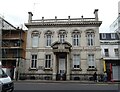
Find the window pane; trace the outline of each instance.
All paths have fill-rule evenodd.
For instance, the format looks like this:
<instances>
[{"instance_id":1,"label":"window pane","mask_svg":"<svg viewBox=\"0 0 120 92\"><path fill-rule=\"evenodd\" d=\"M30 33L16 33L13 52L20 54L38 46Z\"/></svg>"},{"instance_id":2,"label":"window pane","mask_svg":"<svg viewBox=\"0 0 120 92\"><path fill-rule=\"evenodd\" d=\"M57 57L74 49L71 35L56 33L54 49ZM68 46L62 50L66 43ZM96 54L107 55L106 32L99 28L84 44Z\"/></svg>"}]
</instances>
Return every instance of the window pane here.
<instances>
[{"instance_id":1,"label":"window pane","mask_svg":"<svg viewBox=\"0 0 120 92\"><path fill-rule=\"evenodd\" d=\"M47 35L47 46L51 46L51 35Z\"/></svg>"},{"instance_id":2,"label":"window pane","mask_svg":"<svg viewBox=\"0 0 120 92\"><path fill-rule=\"evenodd\" d=\"M105 56L108 57L109 57L109 50L108 49L104 49Z\"/></svg>"},{"instance_id":3,"label":"window pane","mask_svg":"<svg viewBox=\"0 0 120 92\"><path fill-rule=\"evenodd\" d=\"M111 36L112 39L115 39L115 33L112 33Z\"/></svg>"},{"instance_id":4,"label":"window pane","mask_svg":"<svg viewBox=\"0 0 120 92\"><path fill-rule=\"evenodd\" d=\"M32 41L32 47L38 47L38 36L33 36Z\"/></svg>"},{"instance_id":5,"label":"window pane","mask_svg":"<svg viewBox=\"0 0 120 92\"><path fill-rule=\"evenodd\" d=\"M94 37L93 34L88 34L87 36L88 46L93 46L94 41Z\"/></svg>"},{"instance_id":6,"label":"window pane","mask_svg":"<svg viewBox=\"0 0 120 92\"><path fill-rule=\"evenodd\" d=\"M78 54L79 55L76 54L74 55L73 56L73 64L74 68L79 68L80 62L80 55Z\"/></svg>"},{"instance_id":7,"label":"window pane","mask_svg":"<svg viewBox=\"0 0 120 92\"><path fill-rule=\"evenodd\" d=\"M88 64L89 68L93 68L95 65L94 58L94 54L89 54L88 57Z\"/></svg>"},{"instance_id":8,"label":"window pane","mask_svg":"<svg viewBox=\"0 0 120 92\"><path fill-rule=\"evenodd\" d=\"M106 34L104 32L102 35L102 39L106 39Z\"/></svg>"},{"instance_id":9,"label":"window pane","mask_svg":"<svg viewBox=\"0 0 120 92\"><path fill-rule=\"evenodd\" d=\"M35 68L37 64L37 60L34 60L34 66Z\"/></svg>"},{"instance_id":10,"label":"window pane","mask_svg":"<svg viewBox=\"0 0 120 92\"><path fill-rule=\"evenodd\" d=\"M34 61L32 60L31 64L31 68L35 67L34 66Z\"/></svg>"},{"instance_id":11,"label":"window pane","mask_svg":"<svg viewBox=\"0 0 120 92\"><path fill-rule=\"evenodd\" d=\"M47 69L47 60L45 60L45 66Z\"/></svg>"},{"instance_id":12,"label":"window pane","mask_svg":"<svg viewBox=\"0 0 120 92\"><path fill-rule=\"evenodd\" d=\"M91 46L93 46L93 36L91 39Z\"/></svg>"},{"instance_id":13,"label":"window pane","mask_svg":"<svg viewBox=\"0 0 120 92\"><path fill-rule=\"evenodd\" d=\"M37 55L32 55L31 66L31 68L36 68L37 66Z\"/></svg>"},{"instance_id":14,"label":"window pane","mask_svg":"<svg viewBox=\"0 0 120 92\"><path fill-rule=\"evenodd\" d=\"M63 43L64 43L65 39L65 35L60 35L60 42Z\"/></svg>"},{"instance_id":15,"label":"window pane","mask_svg":"<svg viewBox=\"0 0 120 92\"><path fill-rule=\"evenodd\" d=\"M114 50L116 58L117 57L119 56L119 52L117 48L115 49Z\"/></svg>"},{"instance_id":16,"label":"window pane","mask_svg":"<svg viewBox=\"0 0 120 92\"><path fill-rule=\"evenodd\" d=\"M51 64L51 55L46 55L45 58L46 56L45 64L45 68L50 68Z\"/></svg>"},{"instance_id":17,"label":"window pane","mask_svg":"<svg viewBox=\"0 0 120 92\"><path fill-rule=\"evenodd\" d=\"M78 34L74 34L73 37L73 44L74 46L78 46L79 44L79 35Z\"/></svg>"}]
</instances>

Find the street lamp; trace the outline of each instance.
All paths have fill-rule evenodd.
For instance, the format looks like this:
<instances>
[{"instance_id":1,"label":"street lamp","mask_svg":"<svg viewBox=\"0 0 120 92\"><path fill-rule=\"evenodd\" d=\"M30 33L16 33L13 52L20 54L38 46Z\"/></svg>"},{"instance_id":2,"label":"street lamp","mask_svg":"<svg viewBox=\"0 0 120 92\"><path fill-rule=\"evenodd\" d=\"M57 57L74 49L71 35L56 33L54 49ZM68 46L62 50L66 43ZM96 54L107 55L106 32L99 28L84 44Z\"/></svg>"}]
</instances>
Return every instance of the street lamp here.
<instances>
[{"instance_id":1,"label":"street lamp","mask_svg":"<svg viewBox=\"0 0 120 92\"><path fill-rule=\"evenodd\" d=\"M19 60L20 59L16 58L16 69L15 76L16 82L18 80L19 76Z\"/></svg>"}]
</instances>

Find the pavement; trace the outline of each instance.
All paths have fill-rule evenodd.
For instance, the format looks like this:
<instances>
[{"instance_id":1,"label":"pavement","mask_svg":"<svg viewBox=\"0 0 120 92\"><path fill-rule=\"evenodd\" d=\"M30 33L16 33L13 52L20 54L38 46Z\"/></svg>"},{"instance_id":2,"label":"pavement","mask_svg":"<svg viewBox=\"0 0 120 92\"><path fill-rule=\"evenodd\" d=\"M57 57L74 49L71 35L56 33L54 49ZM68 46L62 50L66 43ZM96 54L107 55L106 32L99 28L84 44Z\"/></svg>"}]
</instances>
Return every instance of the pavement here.
<instances>
[{"instance_id":1,"label":"pavement","mask_svg":"<svg viewBox=\"0 0 120 92\"><path fill-rule=\"evenodd\" d=\"M75 83L88 84L120 84L120 82L113 82L115 81L109 82L101 82L87 81L83 81L73 80L75 81L71 80L67 81L68 80L64 81L60 81L48 80L16 80L18 81L14 80L13 79L14 83Z\"/></svg>"}]
</instances>

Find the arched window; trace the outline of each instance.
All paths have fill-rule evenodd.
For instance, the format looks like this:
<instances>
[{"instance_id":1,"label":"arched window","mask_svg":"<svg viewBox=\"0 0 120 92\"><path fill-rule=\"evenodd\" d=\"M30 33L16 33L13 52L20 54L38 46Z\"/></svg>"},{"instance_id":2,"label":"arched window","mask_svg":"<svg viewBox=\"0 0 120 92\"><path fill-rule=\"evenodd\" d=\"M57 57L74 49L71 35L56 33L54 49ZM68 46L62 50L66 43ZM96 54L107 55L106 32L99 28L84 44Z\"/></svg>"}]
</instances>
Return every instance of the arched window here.
<instances>
[{"instance_id":1,"label":"arched window","mask_svg":"<svg viewBox=\"0 0 120 92\"><path fill-rule=\"evenodd\" d=\"M67 36L67 32L64 30L59 30L58 35L60 43L64 43L65 41L65 37Z\"/></svg>"},{"instance_id":2,"label":"arched window","mask_svg":"<svg viewBox=\"0 0 120 92\"><path fill-rule=\"evenodd\" d=\"M46 45L47 46L51 46L51 35L46 35L46 40L47 38Z\"/></svg>"},{"instance_id":3,"label":"arched window","mask_svg":"<svg viewBox=\"0 0 120 92\"><path fill-rule=\"evenodd\" d=\"M60 40L60 43L64 43L65 41L65 35L64 34L60 34L59 36Z\"/></svg>"},{"instance_id":4,"label":"arched window","mask_svg":"<svg viewBox=\"0 0 120 92\"><path fill-rule=\"evenodd\" d=\"M39 35L40 35L38 31L33 31L32 34L32 47L38 47L39 41Z\"/></svg>"},{"instance_id":5,"label":"arched window","mask_svg":"<svg viewBox=\"0 0 120 92\"><path fill-rule=\"evenodd\" d=\"M52 40L52 34L53 34L49 29L46 33L45 31L46 42L46 46L49 46L47 47L51 46Z\"/></svg>"},{"instance_id":6,"label":"arched window","mask_svg":"<svg viewBox=\"0 0 120 92\"><path fill-rule=\"evenodd\" d=\"M87 36L88 46L93 46L94 37L93 34L87 34Z\"/></svg>"},{"instance_id":7,"label":"arched window","mask_svg":"<svg viewBox=\"0 0 120 92\"><path fill-rule=\"evenodd\" d=\"M87 44L89 46L94 46L95 41L94 36L95 38L95 34L93 30L89 30L86 32Z\"/></svg>"},{"instance_id":8,"label":"arched window","mask_svg":"<svg viewBox=\"0 0 120 92\"><path fill-rule=\"evenodd\" d=\"M80 33L82 33L77 30L74 30L72 33L73 42L73 46L79 46L80 44Z\"/></svg>"}]
</instances>

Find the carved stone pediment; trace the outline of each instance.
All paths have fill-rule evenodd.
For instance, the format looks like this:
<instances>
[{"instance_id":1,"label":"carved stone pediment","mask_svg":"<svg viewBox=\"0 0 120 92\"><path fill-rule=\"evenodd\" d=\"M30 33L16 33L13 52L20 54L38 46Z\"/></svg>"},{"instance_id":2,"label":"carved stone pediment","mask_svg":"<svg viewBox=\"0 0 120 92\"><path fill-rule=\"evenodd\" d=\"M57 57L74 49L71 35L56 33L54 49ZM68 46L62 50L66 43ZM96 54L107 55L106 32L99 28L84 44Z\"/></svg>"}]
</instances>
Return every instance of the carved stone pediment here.
<instances>
[{"instance_id":1,"label":"carved stone pediment","mask_svg":"<svg viewBox=\"0 0 120 92\"><path fill-rule=\"evenodd\" d=\"M53 52L70 52L72 45L71 44L67 42L61 43L57 41L58 42L54 42L51 46L53 48Z\"/></svg>"}]
</instances>

